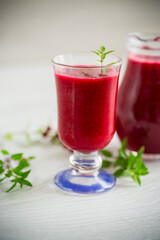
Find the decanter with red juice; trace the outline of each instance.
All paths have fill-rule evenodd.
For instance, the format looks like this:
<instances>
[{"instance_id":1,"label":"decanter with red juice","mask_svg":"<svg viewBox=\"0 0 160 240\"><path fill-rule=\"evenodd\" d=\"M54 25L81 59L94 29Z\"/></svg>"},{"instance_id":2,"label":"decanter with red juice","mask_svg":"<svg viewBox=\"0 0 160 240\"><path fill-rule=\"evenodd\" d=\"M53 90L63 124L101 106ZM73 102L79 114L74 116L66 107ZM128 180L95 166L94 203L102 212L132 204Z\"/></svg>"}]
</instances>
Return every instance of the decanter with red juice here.
<instances>
[{"instance_id":1,"label":"decanter with red juice","mask_svg":"<svg viewBox=\"0 0 160 240\"><path fill-rule=\"evenodd\" d=\"M160 154L160 36L150 35L144 34L132 33L128 35L127 43L128 57L128 61L126 70L123 81L120 87L118 95L117 112L117 117L116 121L117 131L119 136L121 140L124 138L128 138L128 150L138 151L141 146L145 146L145 154L151 154L152 158L157 156L157 154Z\"/></svg>"}]
</instances>

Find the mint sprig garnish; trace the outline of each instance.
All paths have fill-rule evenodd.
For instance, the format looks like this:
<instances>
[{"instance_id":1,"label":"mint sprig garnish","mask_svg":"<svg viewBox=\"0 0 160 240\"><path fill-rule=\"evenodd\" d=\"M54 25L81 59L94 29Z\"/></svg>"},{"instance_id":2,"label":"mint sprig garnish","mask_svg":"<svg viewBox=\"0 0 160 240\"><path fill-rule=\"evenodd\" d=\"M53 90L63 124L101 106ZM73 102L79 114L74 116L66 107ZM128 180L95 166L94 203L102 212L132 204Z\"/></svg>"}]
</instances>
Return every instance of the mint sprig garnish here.
<instances>
[{"instance_id":1,"label":"mint sprig garnish","mask_svg":"<svg viewBox=\"0 0 160 240\"><path fill-rule=\"evenodd\" d=\"M96 60L99 61L101 64L102 67L102 64L107 54L108 55L110 53L114 52L114 50L111 50L107 52L104 51L106 50L105 46L101 46L100 49L99 49L96 51L90 51L92 52L99 56L100 57Z\"/></svg>"},{"instance_id":2,"label":"mint sprig garnish","mask_svg":"<svg viewBox=\"0 0 160 240\"><path fill-rule=\"evenodd\" d=\"M29 160L36 158L33 156L26 158L23 155L23 153L12 154L12 155L6 150L2 149L1 152L3 156L3 159L0 160L0 176L1 174L0 182L5 181L3 180L9 179L12 184L11 187L5 192L9 192L16 187L17 184L19 184L21 189L24 185L31 187L32 187L32 185L30 181L26 180L31 171L31 169L30 169L26 171L24 169L28 168L30 165Z\"/></svg>"},{"instance_id":3,"label":"mint sprig garnish","mask_svg":"<svg viewBox=\"0 0 160 240\"><path fill-rule=\"evenodd\" d=\"M103 159L102 168L106 168L112 166L117 169L113 172L116 177L129 176L133 179L133 181L137 183L138 185L142 185L141 184L140 176L145 175L146 175L149 173L148 169L145 165L142 160L142 155L144 151L144 147L141 147L136 155L135 155L131 152L128 153L126 150L127 148L127 139L123 139L121 147L118 151L118 155L115 161L115 162L110 161L107 159L113 157L112 156L112 154L106 150L101 150L100 152L106 157L108 158L104 160Z\"/></svg>"},{"instance_id":4,"label":"mint sprig garnish","mask_svg":"<svg viewBox=\"0 0 160 240\"><path fill-rule=\"evenodd\" d=\"M107 55L115 51L113 50L112 50L105 52L106 49L105 46L101 46L100 49L99 49L96 51L90 51L96 54L99 58L96 60L100 62L102 68L103 65L103 62ZM104 68L106 69L103 69L103 72L108 72L108 68ZM118 62L113 62L106 65L112 65Z\"/></svg>"}]
</instances>

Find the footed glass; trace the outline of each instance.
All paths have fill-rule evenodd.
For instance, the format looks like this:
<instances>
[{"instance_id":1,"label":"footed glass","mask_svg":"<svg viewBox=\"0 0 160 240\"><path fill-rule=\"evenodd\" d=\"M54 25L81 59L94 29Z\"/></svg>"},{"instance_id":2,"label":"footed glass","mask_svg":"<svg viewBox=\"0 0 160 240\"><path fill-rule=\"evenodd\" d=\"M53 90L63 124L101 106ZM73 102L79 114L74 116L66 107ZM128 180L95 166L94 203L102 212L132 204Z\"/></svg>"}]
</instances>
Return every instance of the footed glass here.
<instances>
[{"instance_id":1,"label":"footed glass","mask_svg":"<svg viewBox=\"0 0 160 240\"><path fill-rule=\"evenodd\" d=\"M54 181L57 186L64 191L84 194L99 193L109 190L115 186L116 180L114 176L101 169L102 159L98 152L98 151L106 146L111 140L115 131L115 114L117 91L121 61L119 57L112 55L108 55L107 59L104 61L103 66L99 66L97 62L97 56L92 53L83 53L81 54L70 54L60 55L54 58L53 63L56 83L58 110L58 134L60 140L64 146L73 151L73 154L71 155L69 160L71 168L60 172L56 175ZM112 65L109 64L113 62L117 62Z\"/></svg>"}]
</instances>

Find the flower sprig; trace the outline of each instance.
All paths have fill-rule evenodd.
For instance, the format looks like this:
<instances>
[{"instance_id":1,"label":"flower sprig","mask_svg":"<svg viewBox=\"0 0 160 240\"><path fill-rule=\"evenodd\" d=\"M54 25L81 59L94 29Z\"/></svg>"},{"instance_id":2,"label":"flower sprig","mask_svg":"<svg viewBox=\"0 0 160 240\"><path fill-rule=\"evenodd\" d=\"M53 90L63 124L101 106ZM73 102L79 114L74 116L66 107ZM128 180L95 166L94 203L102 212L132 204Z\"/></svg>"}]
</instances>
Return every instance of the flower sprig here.
<instances>
[{"instance_id":1,"label":"flower sprig","mask_svg":"<svg viewBox=\"0 0 160 240\"><path fill-rule=\"evenodd\" d=\"M21 189L24 185L31 187L32 187L32 185L30 181L26 180L31 171L31 169L24 171L24 169L28 168L30 165L29 161L35 158L34 156L30 156L27 158L26 159L23 155L23 153L9 154L9 152L8 151L3 149L1 152L3 156L3 157L0 161L0 174L2 177L0 178L0 182L5 181L3 180L9 179L12 184L12 186L5 192L9 192L16 187L17 184L19 184Z\"/></svg>"},{"instance_id":2,"label":"flower sprig","mask_svg":"<svg viewBox=\"0 0 160 240\"><path fill-rule=\"evenodd\" d=\"M2 136L2 137L8 141L10 141L14 140L14 137L17 136L21 135L25 137L26 141L29 144L27 145L32 145L34 143L33 136L36 136L36 139L39 138L39 140L46 140L55 144L60 144L60 142L58 136L57 131L54 131L52 127L48 125L41 127L34 131L29 131L23 130L25 131L19 131L11 133L9 132Z\"/></svg>"}]
</instances>

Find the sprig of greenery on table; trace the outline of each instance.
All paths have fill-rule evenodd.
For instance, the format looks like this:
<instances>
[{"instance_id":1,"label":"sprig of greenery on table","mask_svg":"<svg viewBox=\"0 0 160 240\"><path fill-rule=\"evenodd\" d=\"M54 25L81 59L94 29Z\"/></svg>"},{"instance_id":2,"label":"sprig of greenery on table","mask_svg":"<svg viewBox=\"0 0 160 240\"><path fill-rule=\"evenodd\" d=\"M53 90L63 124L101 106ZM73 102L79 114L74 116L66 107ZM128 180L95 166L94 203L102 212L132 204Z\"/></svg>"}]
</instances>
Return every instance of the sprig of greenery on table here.
<instances>
[{"instance_id":1,"label":"sprig of greenery on table","mask_svg":"<svg viewBox=\"0 0 160 240\"><path fill-rule=\"evenodd\" d=\"M55 144L60 144L60 142L58 136L57 131L54 131L51 126L47 125L39 128L35 131L30 132L25 130L16 132L13 133L9 132L4 135L2 135L2 138L7 140L8 141L12 141L16 135L23 135L25 138L29 146L33 144L35 142L32 139L33 135L36 135L40 137L39 139L47 140Z\"/></svg>"},{"instance_id":2,"label":"sprig of greenery on table","mask_svg":"<svg viewBox=\"0 0 160 240\"><path fill-rule=\"evenodd\" d=\"M149 172L142 160L142 155L144 151L144 147L141 147L136 155L135 155L131 152L127 153L126 148L127 150L127 139L125 139L122 141L122 145L121 147L118 151L118 156L115 161L116 162L112 162L110 161L105 159L102 164L102 168L107 168L111 166L112 166L116 169L114 173L115 176L118 177L126 176L130 176L133 180L135 182L139 185L141 185L141 183L140 176L145 175L147 175ZM112 157L112 153L104 149L99 152L101 152L103 156L107 157L107 159Z\"/></svg>"},{"instance_id":3,"label":"sprig of greenery on table","mask_svg":"<svg viewBox=\"0 0 160 240\"><path fill-rule=\"evenodd\" d=\"M102 168L107 168L111 166L115 168L114 174L117 178L119 177L126 176L130 176L133 180L134 181L140 185L141 185L141 183L140 176L145 175L147 175L149 172L142 160L142 155L144 151L144 147L141 147L137 154L138 155L135 155L131 152L127 151L127 139L124 139L121 147L118 151L118 156L116 157L109 151L105 149L103 149L100 151L103 156L105 156L105 159L103 159ZM33 134L37 134L41 137L48 140L52 143L55 144L59 144L63 146L66 149L63 145L59 140L59 138L57 132L53 131L52 127L48 125L38 129L35 133L34 131ZM5 136L6 139L10 141L14 139L14 134L8 133ZM27 142L31 144L32 143L31 138L31 133L29 134L28 132L28 137L26 137L26 133L22 133L25 134L25 135ZM0 175L1 173L1 165L2 167L1 159L0 164Z\"/></svg>"},{"instance_id":4,"label":"sprig of greenery on table","mask_svg":"<svg viewBox=\"0 0 160 240\"><path fill-rule=\"evenodd\" d=\"M10 179L10 182L13 183L12 186L5 192L9 192L16 187L17 184L19 184L21 189L24 185L31 187L32 187L32 183L27 180L26 179L30 173L31 171L31 169L26 171L23 170L30 166L29 160L31 160L35 158L36 157L31 156L27 158L25 158L23 157L23 153L19 153L10 155L8 151L6 150L1 150L2 156L3 154L3 159L0 160L0 175L2 175L2 179L1 177L0 181L1 182L7 179ZM14 168L13 165L16 165Z\"/></svg>"},{"instance_id":5,"label":"sprig of greenery on table","mask_svg":"<svg viewBox=\"0 0 160 240\"><path fill-rule=\"evenodd\" d=\"M97 51L90 51L96 54L99 58L96 60L99 61L101 64L102 67L102 64L107 55L115 51L113 50L112 50L105 52L106 49L105 46L101 46L99 50L98 48ZM118 62L113 62L107 65L112 65ZM107 73L108 69L109 68L107 68L103 70L105 70Z\"/></svg>"}]
</instances>

